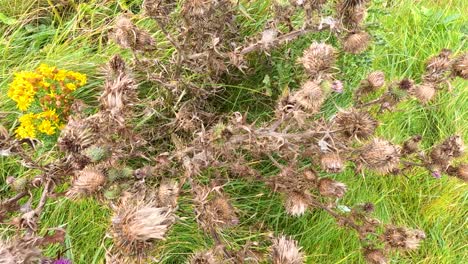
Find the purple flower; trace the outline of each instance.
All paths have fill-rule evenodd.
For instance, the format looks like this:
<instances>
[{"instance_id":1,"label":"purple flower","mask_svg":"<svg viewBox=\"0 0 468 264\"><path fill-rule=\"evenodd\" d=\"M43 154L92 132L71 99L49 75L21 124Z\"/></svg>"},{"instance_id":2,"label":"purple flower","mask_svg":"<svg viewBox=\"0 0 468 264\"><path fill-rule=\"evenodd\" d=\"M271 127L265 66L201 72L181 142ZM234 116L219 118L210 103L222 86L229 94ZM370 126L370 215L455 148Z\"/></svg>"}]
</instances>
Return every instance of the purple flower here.
<instances>
[{"instance_id":1,"label":"purple flower","mask_svg":"<svg viewBox=\"0 0 468 264\"><path fill-rule=\"evenodd\" d=\"M432 171L432 176L437 179L440 179L442 175L441 174L439 171Z\"/></svg>"},{"instance_id":2,"label":"purple flower","mask_svg":"<svg viewBox=\"0 0 468 264\"><path fill-rule=\"evenodd\" d=\"M51 264L72 264L71 260L66 259L62 258L57 260L56 260Z\"/></svg>"},{"instance_id":3,"label":"purple flower","mask_svg":"<svg viewBox=\"0 0 468 264\"><path fill-rule=\"evenodd\" d=\"M332 82L331 87L332 90L337 93L342 93L343 91L343 84L340 80L336 80Z\"/></svg>"}]
</instances>

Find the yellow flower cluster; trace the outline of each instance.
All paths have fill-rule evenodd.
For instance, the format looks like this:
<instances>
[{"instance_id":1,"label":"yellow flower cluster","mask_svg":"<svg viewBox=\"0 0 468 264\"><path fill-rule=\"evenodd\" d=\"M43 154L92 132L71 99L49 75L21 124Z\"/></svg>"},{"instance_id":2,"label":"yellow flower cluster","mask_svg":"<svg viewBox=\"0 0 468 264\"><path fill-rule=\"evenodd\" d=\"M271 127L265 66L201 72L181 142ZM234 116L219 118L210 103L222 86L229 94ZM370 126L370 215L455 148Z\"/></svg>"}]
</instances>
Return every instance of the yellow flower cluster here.
<instances>
[{"instance_id":1,"label":"yellow flower cluster","mask_svg":"<svg viewBox=\"0 0 468 264\"><path fill-rule=\"evenodd\" d=\"M9 85L8 95L12 100L16 102L18 109L25 112L30 111L19 118L20 126L16 129L17 138L35 138L38 132L48 135L52 135L63 126L63 122L68 116L73 98L72 92L86 84L87 80L86 75L77 72L60 69L42 63L36 70L31 72L25 71L15 73L13 81ZM36 113L34 109L42 109L42 112Z\"/></svg>"},{"instance_id":2,"label":"yellow flower cluster","mask_svg":"<svg viewBox=\"0 0 468 264\"><path fill-rule=\"evenodd\" d=\"M36 114L32 113L28 113L24 115L19 118L20 125L15 131L18 138L36 138L37 132L39 132L47 135L51 135L55 134L56 130L61 128L59 116L54 110L48 110Z\"/></svg>"}]
</instances>

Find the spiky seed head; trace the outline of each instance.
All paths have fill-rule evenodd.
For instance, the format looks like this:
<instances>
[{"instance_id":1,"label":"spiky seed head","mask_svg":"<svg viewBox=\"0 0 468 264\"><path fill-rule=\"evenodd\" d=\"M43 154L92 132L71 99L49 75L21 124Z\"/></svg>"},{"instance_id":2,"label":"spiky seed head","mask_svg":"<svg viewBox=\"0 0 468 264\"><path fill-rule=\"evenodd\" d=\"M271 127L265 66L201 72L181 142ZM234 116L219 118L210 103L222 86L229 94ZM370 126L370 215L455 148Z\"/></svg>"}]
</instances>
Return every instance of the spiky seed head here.
<instances>
[{"instance_id":1,"label":"spiky seed head","mask_svg":"<svg viewBox=\"0 0 468 264\"><path fill-rule=\"evenodd\" d=\"M401 153L405 155L407 155L418 152L419 150L419 144L422 139L423 138L419 135L417 135L412 137L403 143L403 147Z\"/></svg>"},{"instance_id":2,"label":"spiky seed head","mask_svg":"<svg viewBox=\"0 0 468 264\"><path fill-rule=\"evenodd\" d=\"M335 121L338 127L338 129L342 129L345 136L349 138L365 139L373 135L378 123L368 112L353 109L346 111L340 111L335 118Z\"/></svg>"},{"instance_id":3,"label":"spiky seed head","mask_svg":"<svg viewBox=\"0 0 468 264\"><path fill-rule=\"evenodd\" d=\"M400 160L400 152L399 148L395 146L391 143L383 139L375 138L361 149L360 159L364 164L368 168L377 172L381 174L387 174L394 171L398 169Z\"/></svg>"},{"instance_id":4,"label":"spiky seed head","mask_svg":"<svg viewBox=\"0 0 468 264\"><path fill-rule=\"evenodd\" d=\"M15 239L11 241L0 240L0 263L5 264L20 264L18 263L27 264L40 263L43 257L40 249L34 246L34 240L37 240L37 238L30 238L26 237L26 238Z\"/></svg>"},{"instance_id":5,"label":"spiky seed head","mask_svg":"<svg viewBox=\"0 0 468 264\"><path fill-rule=\"evenodd\" d=\"M189 263L192 264L218 264L219 262L214 254L212 250L207 250L209 251L204 251L196 253L192 256L190 258Z\"/></svg>"},{"instance_id":6,"label":"spiky seed head","mask_svg":"<svg viewBox=\"0 0 468 264\"><path fill-rule=\"evenodd\" d=\"M414 85L414 81L410 79L406 78L402 80L398 83L398 87L402 90L408 91L412 89L413 89Z\"/></svg>"},{"instance_id":7,"label":"spiky seed head","mask_svg":"<svg viewBox=\"0 0 468 264\"><path fill-rule=\"evenodd\" d=\"M289 194L288 194L285 201L285 206L286 212L290 215L295 216L299 216L303 215L306 211L308 207L308 203L307 199L304 195L299 193L294 192Z\"/></svg>"},{"instance_id":8,"label":"spiky seed head","mask_svg":"<svg viewBox=\"0 0 468 264\"><path fill-rule=\"evenodd\" d=\"M464 148L464 143L460 135L453 135L448 138L441 143L435 146L432 150L430 154L432 164L437 165L441 167L446 167L451 160L458 157L462 156L464 152L465 146Z\"/></svg>"},{"instance_id":9,"label":"spiky seed head","mask_svg":"<svg viewBox=\"0 0 468 264\"><path fill-rule=\"evenodd\" d=\"M159 186L157 196L158 194L158 201L161 207L162 206L171 207L175 207L177 204L177 200L179 192L179 187L177 182L173 181L166 181L168 182L164 182Z\"/></svg>"},{"instance_id":10,"label":"spiky seed head","mask_svg":"<svg viewBox=\"0 0 468 264\"><path fill-rule=\"evenodd\" d=\"M75 179L71 187L67 192L67 196L71 198L77 198L83 195L92 194L100 190L104 185L106 181L105 175L98 169L90 167L77 172Z\"/></svg>"},{"instance_id":11,"label":"spiky seed head","mask_svg":"<svg viewBox=\"0 0 468 264\"><path fill-rule=\"evenodd\" d=\"M415 229L409 229L401 227L387 226L383 235L384 240L390 248L406 250L413 250L418 248L421 241L425 238L425 234L423 231Z\"/></svg>"},{"instance_id":12,"label":"spiky seed head","mask_svg":"<svg viewBox=\"0 0 468 264\"><path fill-rule=\"evenodd\" d=\"M123 15L116 19L115 27L112 36L116 43L122 47L122 48L131 49L135 51L150 51L155 49L155 41L148 32L142 30L135 26L127 16Z\"/></svg>"},{"instance_id":13,"label":"spiky seed head","mask_svg":"<svg viewBox=\"0 0 468 264\"><path fill-rule=\"evenodd\" d=\"M329 173L338 173L342 171L344 166L343 161L338 153L332 152L328 152L321 155L320 160L322 169Z\"/></svg>"},{"instance_id":14,"label":"spiky seed head","mask_svg":"<svg viewBox=\"0 0 468 264\"><path fill-rule=\"evenodd\" d=\"M312 43L310 47L303 51L303 56L297 60L302 64L308 74L313 78L318 78L322 75L328 73L335 64L336 56L336 51L334 47L330 45L323 43Z\"/></svg>"},{"instance_id":15,"label":"spiky seed head","mask_svg":"<svg viewBox=\"0 0 468 264\"><path fill-rule=\"evenodd\" d=\"M447 170L447 172L449 175L457 177L462 180L466 182L468 182L468 164L466 163L464 163L457 166L449 166Z\"/></svg>"},{"instance_id":16,"label":"spiky seed head","mask_svg":"<svg viewBox=\"0 0 468 264\"><path fill-rule=\"evenodd\" d=\"M454 75L464 79L468 79L468 53L464 53L455 58L452 65L452 71Z\"/></svg>"},{"instance_id":17,"label":"spiky seed head","mask_svg":"<svg viewBox=\"0 0 468 264\"><path fill-rule=\"evenodd\" d=\"M211 218L211 222L216 226L221 228L228 227L239 224L239 220L236 214L234 208L226 197L222 196L218 196L211 200L208 205L206 210L208 215L206 216Z\"/></svg>"},{"instance_id":18,"label":"spiky seed head","mask_svg":"<svg viewBox=\"0 0 468 264\"><path fill-rule=\"evenodd\" d=\"M352 33L348 35L345 39L343 43L343 48L346 52L354 54L358 54L363 52L368 48L370 40L370 36L367 32L363 31L359 31L361 32Z\"/></svg>"},{"instance_id":19,"label":"spiky seed head","mask_svg":"<svg viewBox=\"0 0 468 264\"><path fill-rule=\"evenodd\" d=\"M19 192L24 191L29 182L28 178L26 177L15 177L9 176L8 178L7 176L6 182L14 191Z\"/></svg>"},{"instance_id":20,"label":"spiky seed head","mask_svg":"<svg viewBox=\"0 0 468 264\"><path fill-rule=\"evenodd\" d=\"M347 8L351 8L353 7L365 5L365 4L370 1L368 0L343 0L342 3L343 1L343 6L345 6Z\"/></svg>"},{"instance_id":21,"label":"spiky seed head","mask_svg":"<svg viewBox=\"0 0 468 264\"><path fill-rule=\"evenodd\" d=\"M149 247L154 240L163 240L169 228L175 221L172 209L165 207L154 207L152 203L148 203L143 201L138 201L136 202L126 202L122 204L117 208L111 221L112 225L112 231L114 242L119 249L129 254L143 254L145 249Z\"/></svg>"},{"instance_id":22,"label":"spiky seed head","mask_svg":"<svg viewBox=\"0 0 468 264\"><path fill-rule=\"evenodd\" d=\"M387 259L383 250L379 249L375 249L367 248L364 250L364 254L366 262L366 263L371 264L388 264Z\"/></svg>"},{"instance_id":23,"label":"spiky seed head","mask_svg":"<svg viewBox=\"0 0 468 264\"><path fill-rule=\"evenodd\" d=\"M182 7L182 13L185 18L192 17L202 17L206 15L206 14L210 12L213 6L213 1L209 0L187 0L189 1L185 1Z\"/></svg>"},{"instance_id":24,"label":"spiky seed head","mask_svg":"<svg viewBox=\"0 0 468 264\"><path fill-rule=\"evenodd\" d=\"M90 146L94 143L94 139L93 134L91 128L89 128L87 124L81 120L75 120L74 118L70 118L66 126L62 130L58 139L58 145L60 150L65 152L72 153L76 153Z\"/></svg>"},{"instance_id":25,"label":"spiky seed head","mask_svg":"<svg viewBox=\"0 0 468 264\"><path fill-rule=\"evenodd\" d=\"M372 72L368 75L367 80L370 86L374 89L376 89L382 87L385 83L385 76L384 72L380 71L376 71Z\"/></svg>"},{"instance_id":26,"label":"spiky seed head","mask_svg":"<svg viewBox=\"0 0 468 264\"><path fill-rule=\"evenodd\" d=\"M426 82L419 85L414 85L409 91L409 93L418 99L421 103L425 104L432 100L436 93L435 85L432 83Z\"/></svg>"},{"instance_id":27,"label":"spiky seed head","mask_svg":"<svg viewBox=\"0 0 468 264\"><path fill-rule=\"evenodd\" d=\"M304 179L310 182L314 182L318 179L317 172L314 171L314 170L308 169L310 170L305 170L304 173Z\"/></svg>"},{"instance_id":28,"label":"spiky seed head","mask_svg":"<svg viewBox=\"0 0 468 264\"><path fill-rule=\"evenodd\" d=\"M301 89L297 90L292 96L294 101L298 103L301 107L309 113L317 113L320 109L322 105L325 100L325 96L323 91L321 87L316 82L312 81L307 81L302 85Z\"/></svg>"},{"instance_id":29,"label":"spiky seed head","mask_svg":"<svg viewBox=\"0 0 468 264\"><path fill-rule=\"evenodd\" d=\"M272 260L273 264L300 264L304 263L304 257L300 249L301 249L298 245L297 241L289 239L284 236L279 237L273 240L272 251L271 250Z\"/></svg>"},{"instance_id":30,"label":"spiky seed head","mask_svg":"<svg viewBox=\"0 0 468 264\"><path fill-rule=\"evenodd\" d=\"M327 197L332 197L341 198L345 195L347 188L345 184L334 180L329 178L321 178L318 185L320 194Z\"/></svg>"},{"instance_id":31,"label":"spiky seed head","mask_svg":"<svg viewBox=\"0 0 468 264\"><path fill-rule=\"evenodd\" d=\"M116 167L108 170L107 174L108 176L108 180L111 182L113 182L124 179L129 179L133 177L134 171L132 168L128 167Z\"/></svg>"},{"instance_id":32,"label":"spiky seed head","mask_svg":"<svg viewBox=\"0 0 468 264\"><path fill-rule=\"evenodd\" d=\"M104 146L100 146L94 145L84 150L84 153L86 157L88 157L91 162L98 162L102 161L110 156L110 149Z\"/></svg>"}]
</instances>

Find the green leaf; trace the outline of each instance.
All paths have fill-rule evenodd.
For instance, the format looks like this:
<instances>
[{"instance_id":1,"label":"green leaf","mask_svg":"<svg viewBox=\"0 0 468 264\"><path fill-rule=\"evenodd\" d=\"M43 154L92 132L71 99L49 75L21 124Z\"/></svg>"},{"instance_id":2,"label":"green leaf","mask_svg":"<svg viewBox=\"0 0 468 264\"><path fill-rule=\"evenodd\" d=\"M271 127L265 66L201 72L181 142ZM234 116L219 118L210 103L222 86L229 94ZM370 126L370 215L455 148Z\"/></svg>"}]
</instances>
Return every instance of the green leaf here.
<instances>
[{"instance_id":1,"label":"green leaf","mask_svg":"<svg viewBox=\"0 0 468 264\"><path fill-rule=\"evenodd\" d=\"M17 21L16 19L9 17L2 13L0 13L0 22L1 22L8 25L12 25L16 23Z\"/></svg>"}]
</instances>

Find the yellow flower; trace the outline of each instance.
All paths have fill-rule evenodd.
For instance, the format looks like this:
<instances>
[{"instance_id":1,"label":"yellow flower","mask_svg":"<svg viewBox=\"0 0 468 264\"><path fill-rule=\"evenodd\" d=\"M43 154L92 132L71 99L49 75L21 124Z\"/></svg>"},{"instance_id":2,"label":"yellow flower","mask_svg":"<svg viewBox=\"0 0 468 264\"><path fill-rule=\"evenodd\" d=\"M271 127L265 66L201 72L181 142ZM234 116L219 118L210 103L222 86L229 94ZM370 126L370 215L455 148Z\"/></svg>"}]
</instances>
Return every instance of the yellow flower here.
<instances>
[{"instance_id":1,"label":"yellow flower","mask_svg":"<svg viewBox=\"0 0 468 264\"><path fill-rule=\"evenodd\" d=\"M38 118L41 118L56 122L59 120L59 116L57 114L55 110L47 110L38 114L37 115Z\"/></svg>"},{"instance_id":2,"label":"yellow flower","mask_svg":"<svg viewBox=\"0 0 468 264\"><path fill-rule=\"evenodd\" d=\"M31 113L29 113L24 115L19 118L20 124L20 125L16 130L16 137L21 139L26 138L35 138L36 136L36 130L34 126L33 122L36 118L35 114Z\"/></svg>"},{"instance_id":3,"label":"yellow flower","mask_svg":"<svg viewBox=\"0 0 468 264\"><path fill-rule=\"evenodd\" d=\"M36 93L36 90L32 84L32 83L24 78L28 78L29 75L24 72L16 73L15 77L11 84L10 83L9 89L7 94L11 99L17 103L17 106L20 110L25 111L31 105L34 100L34 97ZM33 78L34 76L30 77Z\"/></svg>"},{"instance_id":4,"label":"yellow flower","mask_svg":"<svg viewBox=\"0 0 468 264\"><path fill-rule=\"evenodd\" d=\"M60 81L58 82L64 81L67 77L68 74L66 70L58 70L58 71L53 78L56 81Z\"/></svg>"},{"instance_id":5,"label":"yellow flower","mask_svg":"<svg viewBox=\"0 0 468 264\"><path fill-rule=\"evenodd\" d=\"M78 87L74 84L72 83L68 83L64 85L66 86L66 88L72 91L76 90L77 88Z\"/></svg>"},{"instance_id":6,"label":"yellow flower","mask_svg":"<svg viewBox=\"0 0 468 264\"><path fill-rule=\"evenodd\" d=\"M48 135L53 135L55 132L55 128L50 120L44 119L38 127L38 129L39 131Z\"/></svg>"},{"instance_id":7,"label":"yellow flower","mask_svg":"<svg viewBox=\"0 0 468 264\"><path fill-rule=\"evenodd\" d=\"M85 74L83 74L76 72L70 71L69 74L69 78L72 79L76 80L79 83L76 85L81 86L82 86L86 84L87 80L87 78Z\"/></svg>"},{"instance_id":8,"label":"yellow flower","mask_svg":"<svg viewBox=\"0 0 468 264\"><path fill-rule=\"evenodd\" d=\"M35 70L43 76L50 79L53 79L54 76L56 71L56 67L51 67L45 64L42 64Z\"/></svg>"}]
</instances>

